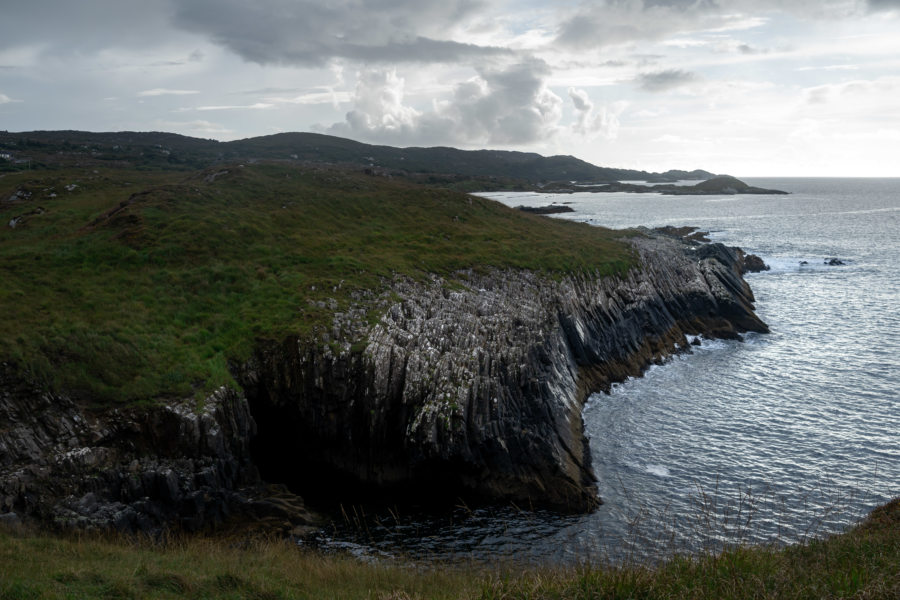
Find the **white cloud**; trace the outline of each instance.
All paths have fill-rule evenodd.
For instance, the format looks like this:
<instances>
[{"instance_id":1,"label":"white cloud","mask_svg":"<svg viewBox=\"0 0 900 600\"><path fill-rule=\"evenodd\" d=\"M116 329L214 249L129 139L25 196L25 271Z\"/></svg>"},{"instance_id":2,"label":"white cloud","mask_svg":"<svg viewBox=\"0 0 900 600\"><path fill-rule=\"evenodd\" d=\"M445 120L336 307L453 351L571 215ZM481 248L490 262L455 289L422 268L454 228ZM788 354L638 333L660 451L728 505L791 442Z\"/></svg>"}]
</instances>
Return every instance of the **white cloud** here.
<instances>
[{"instance_id":1,"label":"white cloud","mask_svg":"<svg viewBox=\"0 0 900 600\"><path fill-rule=\"evenodd\" d=\"M4 94L0 93L0 105L15 102L15 100Z\"/></svg>"},{"instance_id":2,"label":"white cloud","mask_svg":"<svg viewBox=\"0 0 900 600\"><path fill-rule=\"evenodd\" d=\"M153 88L155 89L144 90L138 93L137 96L142 97L152 97L170 95L190 95L199 94L200 92L196 90L183 90L160 88Z\"/></svg>"},{"instance_id":3,"label":"white cloud","mask_svg":"<svg viewBox=\"0 0 900 600\"><path fill-rule=\"evenodd\" d=\"M265 110L274 107L274 104L270 103L257 103L250 105L223 105L201 106L193 108L182 109L184 110L210 111L231 110Z\"/></svg>"},{"instance_id":4,"label":"white cloud","mask_svg":"<svg viewBox=\"0 0 900 600\"><path fill-rule=\"evenodd\" d=\"M533 59L508 64L479 67L477 76L456 84L451 97L433 102L429 110L418 110L405 103L405 81L392 69L367 71L361 74L357 84L353 109L347 113L345 121L331 126L327 131L340 135L351 135L374 141L403 144L516 145L545 141L557 134L562 113L562 100L546 86L544 79L549 72L545 63Z\"/></svg>"},{"instance_id":5,"label":"white cloud","mask_svg":"<svg viewBox=\"0 0 900 600\"><path fill-rule=\"evenodd\" d=\"M353 93L348 91L323 90L323 91L306 92L292 97L272 96L265 99L268 102L279 104L313 105L320 104L331 104L336 106L343 103L347 103L352 101L354 97Z\"/></svg>"},{"instance_id":6,"label":"white cloud","mask_svg":"<svg viewBox=\"0 0 900 600\"><path fill-rule=\"evenodd\" d=\"M345 117L352 131L382 134L391 137L413 136L420 113L414 109L404 104L405 80L398 76L395 69L365 71L360 74L357 83L354 108Z\"/></svg>"},{"instance_id":7,"label":"white cloud","mask_svg":"<svg viewBox=\"0 0 900 600\"><path fill-rule=\"evenodd\" d=\"M900 90L900 77L894 76L889 76L871 80L856 80L813 87L803 90L807 104L828 104L848 110L859 110L864 106L879 105L894 106L896 95ZM890 114L895 114L895 120L900 118L893 110ZM884 115L880 110L875 114Z\"/></svg>"},{"instance_id":8,"label":"white cloud","mask_svg":"<svg viewBox=\"0 0 900 600\"><path fill-rule=\"evenodd\" d=\"M590 99L586 91L570 87L568 93L576 112L576 119L571 128L575 134L589 138L595 138L599 136L612 140L617 137L620 125L619 116L625 109L627 104L623 102L617 102L611 108L603 107L597 108Z\"/></svg>"}]
</instances>

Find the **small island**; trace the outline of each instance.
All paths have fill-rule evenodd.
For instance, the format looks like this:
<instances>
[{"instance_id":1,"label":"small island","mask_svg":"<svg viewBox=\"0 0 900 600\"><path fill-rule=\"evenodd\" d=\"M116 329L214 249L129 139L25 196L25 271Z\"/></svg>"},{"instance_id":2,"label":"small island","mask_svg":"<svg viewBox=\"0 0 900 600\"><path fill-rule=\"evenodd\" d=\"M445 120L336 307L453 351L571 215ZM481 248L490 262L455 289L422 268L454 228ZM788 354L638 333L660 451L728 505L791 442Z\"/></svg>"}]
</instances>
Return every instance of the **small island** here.
<instances>
[{"instance_id":1,"label":"small island","mask_svg":"<svg viewBox=\"0 0 900 600\"><path fill-rule=\"evenodd\" d=\"M768 189L751 186L735 177L727 175L718 175L700 182L692 186L684 185L677 185L672 183L652 185L617 182L593 185L559 182L554 182L539 190L543 192L564 193L584 192L599 193L623 192L632 193L659 193L665 195L724 195L747 194L767 195L769 194L784 195L789 193L781 190Z\"/></svg>"}]
</instances>

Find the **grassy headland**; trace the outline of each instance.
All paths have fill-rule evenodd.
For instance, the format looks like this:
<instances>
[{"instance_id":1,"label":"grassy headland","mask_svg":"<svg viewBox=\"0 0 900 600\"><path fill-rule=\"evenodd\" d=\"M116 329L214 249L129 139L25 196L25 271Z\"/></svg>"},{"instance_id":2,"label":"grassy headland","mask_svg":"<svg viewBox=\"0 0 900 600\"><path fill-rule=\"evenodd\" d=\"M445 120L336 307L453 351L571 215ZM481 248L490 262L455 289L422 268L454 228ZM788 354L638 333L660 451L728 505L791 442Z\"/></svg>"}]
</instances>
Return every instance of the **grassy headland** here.
<instances>
[{"instance_id":1,"label":"grassy headland","mask_svg":"<svg viewBox=\"0 0 900 600\"><path fill-rule=\"evenodd\" d=\"M420 278L432 273L451 277L458 269L525 268L556 274L575 272L617 273L633 264L628 248L616 239L622 233L524 214L489 200L334 168L260 164L221 166L199 171L142 171L129 168L71 168L11 173L0 179L0 309L8 317L0 322L0 360L11 362L32 377L95 402L129 401L201 394L231 381L227 361L245 358L258 338L278 339L291 333L305 335L330 328L332 313L347 307L357 290L379 291L396 274Z\"/></svg>"},{"instance_id":2,"label":"grassy headland","mask_svg":"<svg viewBox=\"0 0 900 600\"><path fill-rule=\"evenodd\" d=\"M161 545L134 542L24 535L0 530L0 599L105 598L167 598L366 599L403 600L417 598L502 600L527 599L696 599L700 600L782 598L819 600L825 598L892 599L900 597L900 498L874 511L863 524L839 535L788 548L743 547L712 555L673 558L655 567L641 566L558 568L527 569L485 565L450 565L420 569L400 564L365 564L345 556L327 556L299 549L286 542L231 544L226 541L194 538Z\"/></svg>"}]
</instances>

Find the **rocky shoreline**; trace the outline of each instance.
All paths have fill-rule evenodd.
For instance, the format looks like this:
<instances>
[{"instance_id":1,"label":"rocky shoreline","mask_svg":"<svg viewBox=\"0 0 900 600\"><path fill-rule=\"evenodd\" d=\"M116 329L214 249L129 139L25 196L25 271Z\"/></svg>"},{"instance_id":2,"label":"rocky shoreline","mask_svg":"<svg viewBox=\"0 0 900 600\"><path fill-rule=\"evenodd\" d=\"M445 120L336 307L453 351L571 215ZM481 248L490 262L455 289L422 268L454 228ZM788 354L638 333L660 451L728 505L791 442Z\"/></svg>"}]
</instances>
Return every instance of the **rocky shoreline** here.
<instances>
[{"instance_id":1,"label":"rocky shoreline","mask_svg":"<svg viewBox=\"0 0 900 600\"><path fill-rule=\"evenodd\" d=\"M359 306L334 315L333 328L312 340L297 337L259 344L253 358L232 368L241 390L220 389L199 403L188 401L93 411L15 378L8 367L0 371L0 519L30 519L59 528L157 532L172 527L194 531L243 520L295 535L316 522L295 492L323 502L379 494L410 501L465 498L574 512L591 511L600 501L580 412L587 396L690 347L686 336L736 338L746 331L766 332L768 327L753 313L753 294L744 279L741 253L720 244L694 246L666 236L648 235L630 240L641 265L621 277L577 275L557 278L526 271L470 271L424 281L396 278L377 299L361 298Z\"/></svg>"}]
</instances>

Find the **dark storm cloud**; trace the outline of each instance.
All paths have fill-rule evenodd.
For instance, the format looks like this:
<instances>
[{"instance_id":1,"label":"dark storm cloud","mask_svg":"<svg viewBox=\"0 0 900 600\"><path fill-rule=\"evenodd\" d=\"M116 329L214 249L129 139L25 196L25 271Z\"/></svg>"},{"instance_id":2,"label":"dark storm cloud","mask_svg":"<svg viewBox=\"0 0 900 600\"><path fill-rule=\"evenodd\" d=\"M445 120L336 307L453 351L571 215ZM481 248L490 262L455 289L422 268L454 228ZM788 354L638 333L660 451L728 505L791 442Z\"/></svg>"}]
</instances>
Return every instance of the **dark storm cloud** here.
<instances>
[{"instance_id":1,"label":"dark storm cloud","mask_svg":"<svg viewBox=\"0 0 900 600\"><path fill-rule=\"evenodd\" d=\"M642 90L650 92L661 92L676 88L697 81L699 77L694 73L677 69L672 69L649 73L640 74L635 80Z\"/></svg>"},{"instance_id":2,"label":"dark storm cloud","mask_svg":"<svg viewBox=\"0 0 900 600\"><path fill-rule=\"evenodd\" d=\"M366 3L356 0L266 0L255 2L240 0L196 0L179 6L174 18L176 25L186 30L202 34L248 60L262 64L320 65L335 57L367 62L447 62L508 53L505 49L479 46L443 39L451 29L472 15L483 3L473 0L374 0Z\"/></svg>"}]
</instances>

